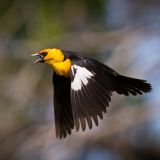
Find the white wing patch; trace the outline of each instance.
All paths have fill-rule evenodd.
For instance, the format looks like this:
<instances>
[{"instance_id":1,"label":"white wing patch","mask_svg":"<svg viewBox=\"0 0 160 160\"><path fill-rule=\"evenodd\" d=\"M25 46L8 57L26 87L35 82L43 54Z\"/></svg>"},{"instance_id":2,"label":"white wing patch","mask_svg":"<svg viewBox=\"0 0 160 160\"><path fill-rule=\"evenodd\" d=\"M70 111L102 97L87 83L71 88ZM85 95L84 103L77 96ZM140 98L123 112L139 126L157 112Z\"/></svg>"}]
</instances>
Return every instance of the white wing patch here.
<instances>
[{"instance_id":1,"label":"white wing patch","mask_svg":"<svg viewBox=\"0 0 160 160\"><path fill-rule=\"evenodd\" d=\"M85 85L85 87L88 83L88 79L91 79L94 75L95 74L91 72L84 67L76 66L78 65L73 65L71 68L73 76L74 76L74 78L71 84L71 88L76 91L81 90L82 86ZM75 72L74 74L74 69L76 69L76 74ZM73 75L75 74L75 76Z\"/></svg>"}]
</instances>

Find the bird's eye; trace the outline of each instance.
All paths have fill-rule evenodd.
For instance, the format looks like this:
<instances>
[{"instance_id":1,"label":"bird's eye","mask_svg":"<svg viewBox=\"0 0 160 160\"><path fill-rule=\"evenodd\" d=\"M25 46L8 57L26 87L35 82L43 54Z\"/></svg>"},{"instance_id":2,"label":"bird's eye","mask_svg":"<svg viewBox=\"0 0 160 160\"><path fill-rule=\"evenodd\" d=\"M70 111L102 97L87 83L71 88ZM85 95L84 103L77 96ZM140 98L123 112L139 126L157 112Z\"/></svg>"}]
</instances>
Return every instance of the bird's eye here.
<instances>
[{"instance_id":1,"label":"bird's eye","mask_svg":"<svg viewBox=\"0 0 160 160\"><path fill-rule=\"evenodd\" d=\"M47 52L43 52L40 54L44 57L49 53Z\"/></svg>"}]
</instances>

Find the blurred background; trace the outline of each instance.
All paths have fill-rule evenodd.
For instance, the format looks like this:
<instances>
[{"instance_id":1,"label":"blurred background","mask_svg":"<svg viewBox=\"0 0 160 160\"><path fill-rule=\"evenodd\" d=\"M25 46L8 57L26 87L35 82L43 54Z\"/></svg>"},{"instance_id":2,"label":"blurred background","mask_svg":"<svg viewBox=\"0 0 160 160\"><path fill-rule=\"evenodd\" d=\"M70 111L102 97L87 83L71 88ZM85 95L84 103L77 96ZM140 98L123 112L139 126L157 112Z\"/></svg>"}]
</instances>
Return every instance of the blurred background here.
<instances>
[{"instance_id":1,"label":"blurred background","mask_svg":"<svg viewBox=\"0 0 160 160\"><path fill-rule=\"evenodd\" d=\"M154 160L160 160L160 154L160 69L160 0L83 0L79 1L71 0L11 0L1 0L0 3L0 159L3 160ZM153 85L153 92L140 96L132 96L126 97L113 94L108 113L104 115L104 120L100 122L99 126L85 132L78 132L73 131L73 134L65 139L60 140L55 138L55 132L53 106L52 70L47 66L41 64L33 65L33 58L30 57L31 54L48 47L58 47L67 50L77 51L92 57L108 65L124 75L148 80Z\"/></svg>"}]
</instances>

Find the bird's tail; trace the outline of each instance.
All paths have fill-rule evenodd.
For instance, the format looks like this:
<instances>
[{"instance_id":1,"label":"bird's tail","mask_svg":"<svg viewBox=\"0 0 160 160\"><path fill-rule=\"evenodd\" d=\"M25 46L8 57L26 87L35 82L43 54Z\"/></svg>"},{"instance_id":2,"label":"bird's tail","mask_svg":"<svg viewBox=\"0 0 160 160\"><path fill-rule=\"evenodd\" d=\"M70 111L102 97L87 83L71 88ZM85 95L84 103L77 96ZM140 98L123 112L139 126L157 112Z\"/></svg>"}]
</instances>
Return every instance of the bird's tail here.
<instances>
[{"instance_id":1,"label":"bird's tail","mask_svg":"<svg viewBox=\"0 0 160 160\"><path fill-rule=\"evenodd\" d=\"M151 84L150 84L145 80L137 79L124 76L120 75L118 75L118 77L116 79L116 86L115 91L119 94L123 94L127 96L130 94L135 95L140 94L141 96L144 92L145 93L152 91L152 87Z\"/></svg>"}]
</instances>

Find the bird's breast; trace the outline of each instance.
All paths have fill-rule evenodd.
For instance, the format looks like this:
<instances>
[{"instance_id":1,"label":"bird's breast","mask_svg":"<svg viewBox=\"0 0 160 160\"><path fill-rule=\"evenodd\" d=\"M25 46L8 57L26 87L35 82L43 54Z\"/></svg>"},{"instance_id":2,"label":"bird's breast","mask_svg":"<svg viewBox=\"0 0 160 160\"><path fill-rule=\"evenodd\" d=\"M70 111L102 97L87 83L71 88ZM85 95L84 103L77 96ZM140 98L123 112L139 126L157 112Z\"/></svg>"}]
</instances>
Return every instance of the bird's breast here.
<instances>
[{"instance_id":1,"label":"bird's breast","mask_svg":"<svg viewBox=\"0 0 160 160\"><path fill-rule=\"evenodd\" d=\"M67 77L69 75L71 68L71 63L70 59L66 59L65 61L61 62L54 62L53 65L55 71L58 75Z\"/></svg>"}]
</instances>

